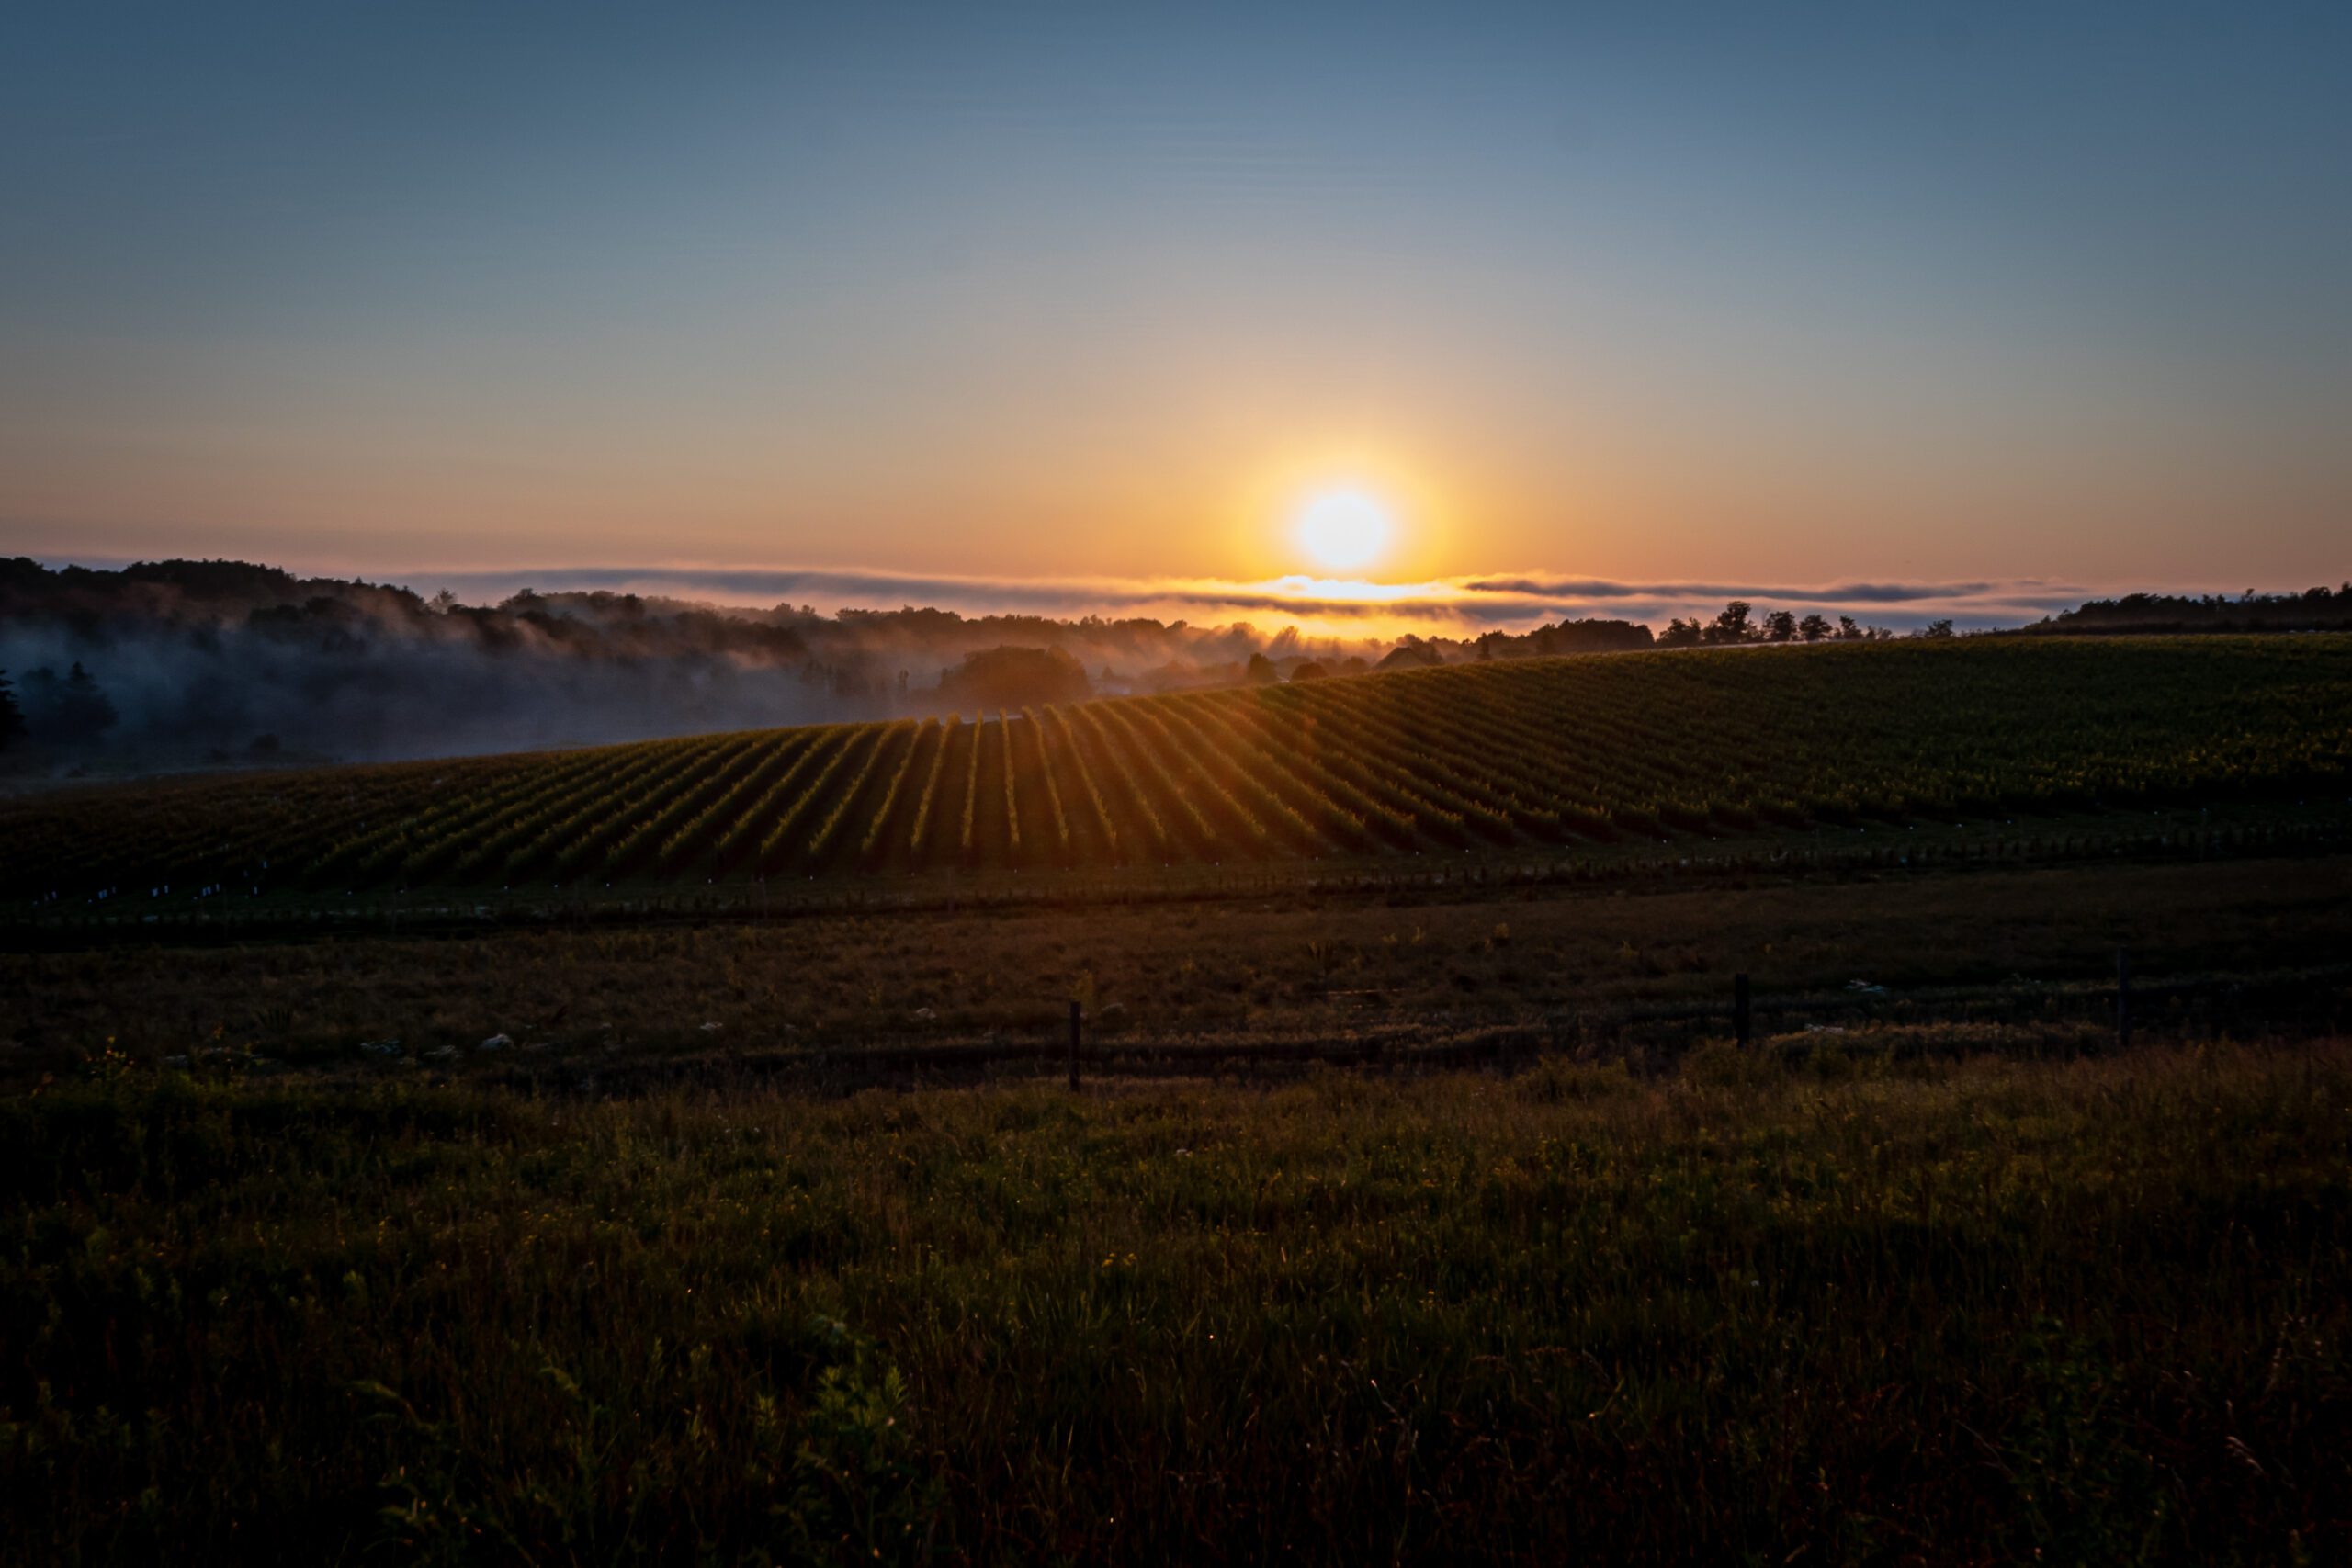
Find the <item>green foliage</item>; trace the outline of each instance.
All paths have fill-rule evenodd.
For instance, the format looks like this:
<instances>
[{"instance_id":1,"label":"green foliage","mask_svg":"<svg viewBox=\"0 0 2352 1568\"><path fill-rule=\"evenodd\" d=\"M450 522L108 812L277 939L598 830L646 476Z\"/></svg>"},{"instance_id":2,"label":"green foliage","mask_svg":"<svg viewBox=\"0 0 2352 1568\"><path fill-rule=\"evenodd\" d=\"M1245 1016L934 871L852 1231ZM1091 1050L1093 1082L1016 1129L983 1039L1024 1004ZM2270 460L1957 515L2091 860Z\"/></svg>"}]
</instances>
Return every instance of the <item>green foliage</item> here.
<instances>
[{"instance_id":1,"label":"green foliage","mask_svg":"<svg viewBox=\"0 0 2352 1568\"><path fill-rule=\"evenodd\" d=\"M910 1395L899 1370L879 1360L870 1342L853 1335L838 1320L820 1319L817 1325L826 1339L827 1361L816 1382L793 1460L791 1493L779 1510L790 1523L795 1545L808 1561L825 1562L912 1562L932 1558L945 1504L944 1481L926 1463L910 1433Z\"/></svg>"},{"instance_id":2,"label":"green foliage","mask_svg":"<svg viewBox=\"0 0 2352 1568\"><path fill-rule=\"evenodd\" d=\"M2352 1054L2330 1045L2275 1054L2221 1048L2041 1065L1922 1056L1827 1082L1794 1064L1657 1077L1559 1061L1521 1076L1385 1080L1328 1072L1271 1091L1184 1086L1082 1100L1032 1087L820 1099L673 1095L599 1103L447 1088L203 1082L117 1071L0 1103L0 1537L22 1561L2342 1561L2352 1469Z\"/></svg>"},{"instance_id":3,"label":"green foliage","mask_svg":"<svg viewBox=\"0 0 2352 1568\"><path fill-rule=\"evenodd\" d=\"M5 670L0 670L0 750L22 740L27 729L25 718L15 694L13 684Z\"/></svg>"},{"instance_id":4,"label":"green foliage","mask_svg":"<svg viewBox=\"0 0 2352 1568\"><path fill-rule=\"evenodd\" d=\"M119 715L96 676L76 660L63 678L48 667L33 669L26 677L22 699L25 717L34 736L46 743L73 746L95 742L116 725Z\"/></svg>"},{"instance_id":5,"label":"green foliage","mask_svg":"<svg viewBox=\"0 0 2352 1568\"><path fill-rule=\"evenodd\" d=\"M1033 705L1083 700L1091 692L1091 682L1082 665L1061 649L1002 646L967 655L958 665L941 673L937 694L942 705L958 710L993 711Z\"/></svg>"}]
</instances>

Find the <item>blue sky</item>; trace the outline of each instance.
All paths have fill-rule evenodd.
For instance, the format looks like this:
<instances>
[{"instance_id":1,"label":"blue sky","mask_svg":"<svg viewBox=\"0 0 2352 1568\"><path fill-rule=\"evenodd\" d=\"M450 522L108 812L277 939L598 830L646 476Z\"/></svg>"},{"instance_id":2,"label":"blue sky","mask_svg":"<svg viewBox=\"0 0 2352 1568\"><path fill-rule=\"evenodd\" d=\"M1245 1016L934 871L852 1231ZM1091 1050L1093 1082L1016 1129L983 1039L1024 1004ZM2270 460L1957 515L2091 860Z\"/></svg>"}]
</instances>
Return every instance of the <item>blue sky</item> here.
<instances>
[{"instance_id":1,"label":"blue sky","mask_svg":"<svg viewBox=\"0 0 2352 1568\"><path fill-rule=\"evenodd\" d=\"M1390 580L1518 570L1638 581L2041 580L2233 589L2341 578L2352 485L2352 6L91 6L12 10L0 36L0 547L44 556L241 555L326 568L815 567L922 574L1256 581L1299 570L1284 521L1320 485L1370 488L1398 514Z\"/></svg>"}]
</instances>

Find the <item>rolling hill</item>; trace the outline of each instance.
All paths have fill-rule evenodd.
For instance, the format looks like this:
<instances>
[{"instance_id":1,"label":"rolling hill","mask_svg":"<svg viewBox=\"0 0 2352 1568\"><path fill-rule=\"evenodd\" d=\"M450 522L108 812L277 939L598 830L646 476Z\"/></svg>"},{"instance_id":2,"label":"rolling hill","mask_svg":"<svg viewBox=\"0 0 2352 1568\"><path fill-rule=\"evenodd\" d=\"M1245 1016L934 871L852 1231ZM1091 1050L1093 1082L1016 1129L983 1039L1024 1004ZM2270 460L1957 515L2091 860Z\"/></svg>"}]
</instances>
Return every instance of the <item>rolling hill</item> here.
<instances>
[{"instance_id":1,"label":"rolling hill","mask_svg":"<svg viewBox=\"0 0 2352 1568\"><path fill-rule=\"evenodd\" d=\"M238 897L273 890L624 884L1063 867L1115 868L1579 844L1872 822L1936 821L2341 794L2352 780L2352 637L2072 641L1990 639L1510 660L1199 694L1100 700L1028 711L736 733L573 751L158 782L27 798L0 808L0 890L22 907L159 893Z\"/></svg>"}]
</instances>

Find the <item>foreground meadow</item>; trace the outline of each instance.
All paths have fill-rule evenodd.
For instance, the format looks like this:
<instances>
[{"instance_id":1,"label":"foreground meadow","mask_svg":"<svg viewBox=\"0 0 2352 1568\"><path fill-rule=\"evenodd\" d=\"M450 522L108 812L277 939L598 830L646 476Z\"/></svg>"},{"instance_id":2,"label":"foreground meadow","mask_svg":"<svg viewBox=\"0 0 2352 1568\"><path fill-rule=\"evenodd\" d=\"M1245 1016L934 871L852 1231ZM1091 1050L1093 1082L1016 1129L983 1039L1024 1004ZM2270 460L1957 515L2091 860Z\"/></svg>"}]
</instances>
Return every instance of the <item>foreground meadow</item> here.
<instances>
[{"instance_id":1,"label":"foreground meadow","mask_svg":"<svg viewBox=\"0 0 2352 1568\"><path fill-rule=\"evenodd\" d=\"M984 1562L1640 1558L1818 1562L2341 1561L2352 1540L2352 1050L2339 1043L2269 1051L2211 1045L2061 1062L1704 1049L1660 1078L1554 1059L1525 1074L1396 1081L1325 1074L1272 1090L1188 1084L1068 1093L1029 1085L812 1100L746 1090L598 1101L534 1099L459 1084L198 1081L116 1063L0 1103L0 1533L25 1560Z\"/></svg>"}]
</instances>

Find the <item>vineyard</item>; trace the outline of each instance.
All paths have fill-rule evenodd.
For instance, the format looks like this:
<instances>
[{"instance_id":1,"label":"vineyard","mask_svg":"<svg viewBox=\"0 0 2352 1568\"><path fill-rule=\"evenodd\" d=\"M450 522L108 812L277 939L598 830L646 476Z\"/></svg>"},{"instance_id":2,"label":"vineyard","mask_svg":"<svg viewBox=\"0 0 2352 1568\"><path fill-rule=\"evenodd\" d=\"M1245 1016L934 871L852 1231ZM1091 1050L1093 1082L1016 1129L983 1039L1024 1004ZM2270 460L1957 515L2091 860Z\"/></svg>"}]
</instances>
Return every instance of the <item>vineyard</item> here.
<instances>
[{"instance_id":1,"label":"vineyard","mask_svg":"<svg viewBox=\"0 0 2352 1568\"><path fill-rule=\"evenodd\" d=\"M2352 784L2352 637L2082 642L1992 640L1521 660L1000 713L721 735L570 751L94 788L0 806L0 892L21 908L132 897L249 897L264 892L674 883L973 870L1150 867L1598 843L2340 795Z\"/></svg>"}]
</instances>

